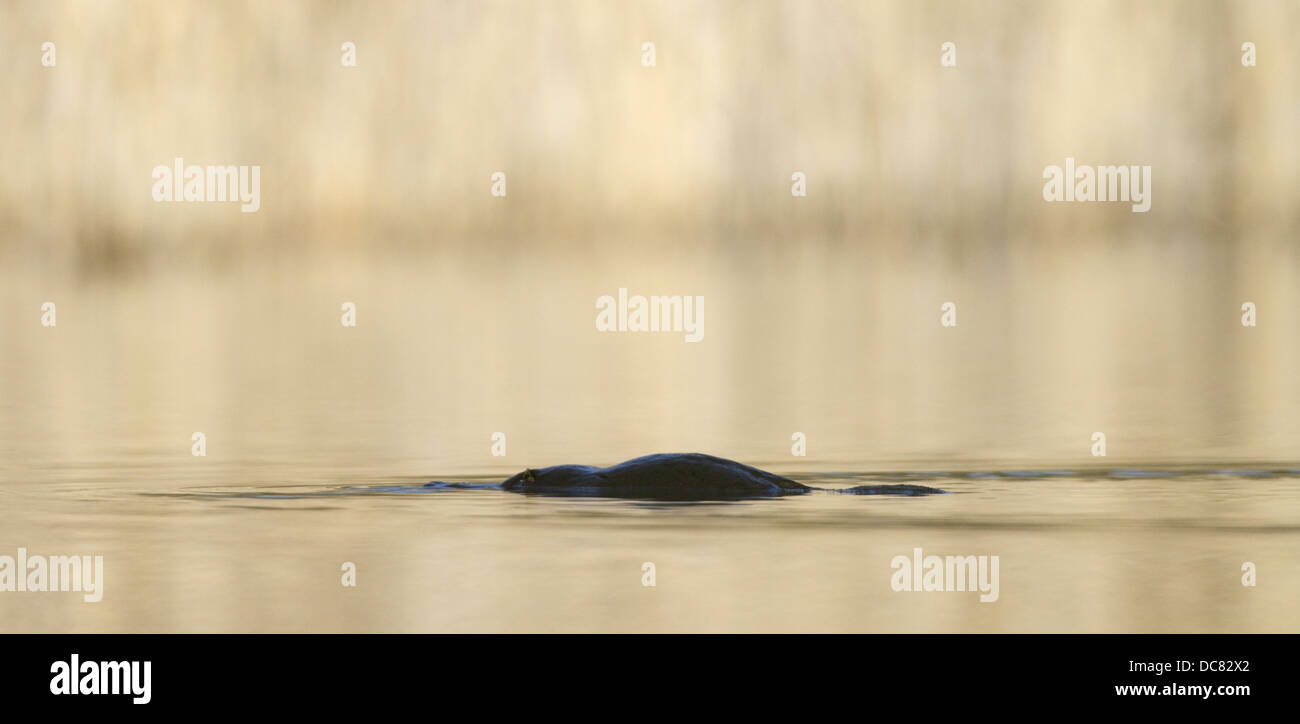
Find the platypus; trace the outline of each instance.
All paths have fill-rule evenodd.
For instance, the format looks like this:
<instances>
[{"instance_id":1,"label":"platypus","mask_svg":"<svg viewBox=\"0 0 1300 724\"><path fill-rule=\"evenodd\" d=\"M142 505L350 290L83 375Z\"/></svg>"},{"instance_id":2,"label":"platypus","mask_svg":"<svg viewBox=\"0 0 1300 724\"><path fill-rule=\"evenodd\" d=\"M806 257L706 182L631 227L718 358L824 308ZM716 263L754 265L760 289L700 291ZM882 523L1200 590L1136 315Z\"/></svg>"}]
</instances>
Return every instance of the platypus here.
<instances>
[{"instance_id":1,"label":"platypus","mask_svg":"<svg viewBox=\"0 0 1300 724\"><path fill-rule=\"evenodd\" d=\"M914 496L946 493L941 489L908 484L863 485L844 489L817 488L734 461L700 453L670 453L647 455L605 468L580 465L561 465L537 469L527 469L505 480L499 487L503 490L535 495L689 500L734 499L799 495L820 491L857 495L897 495ZM424 487L486 487L466 484L431 482Z\"/></svg>"}]
</instances>

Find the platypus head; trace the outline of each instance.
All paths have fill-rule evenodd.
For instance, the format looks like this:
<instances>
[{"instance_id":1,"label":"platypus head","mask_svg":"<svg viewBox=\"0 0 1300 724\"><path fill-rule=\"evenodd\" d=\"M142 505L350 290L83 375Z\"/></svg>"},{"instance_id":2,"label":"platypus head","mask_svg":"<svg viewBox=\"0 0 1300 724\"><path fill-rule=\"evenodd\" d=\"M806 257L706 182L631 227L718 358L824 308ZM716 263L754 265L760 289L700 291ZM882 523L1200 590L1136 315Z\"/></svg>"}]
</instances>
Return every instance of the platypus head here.
<instances>
[{"instance_id":1,"label":"platypus head","mask_svg":"<svg viewBox=\"0 0 1300 724\"><path fill-rule=\"evenodd\" d=\"M536 471L530 468L505 480L502 486L505 490L517 490L536 483Z\"/></svg>"}]
</instances>

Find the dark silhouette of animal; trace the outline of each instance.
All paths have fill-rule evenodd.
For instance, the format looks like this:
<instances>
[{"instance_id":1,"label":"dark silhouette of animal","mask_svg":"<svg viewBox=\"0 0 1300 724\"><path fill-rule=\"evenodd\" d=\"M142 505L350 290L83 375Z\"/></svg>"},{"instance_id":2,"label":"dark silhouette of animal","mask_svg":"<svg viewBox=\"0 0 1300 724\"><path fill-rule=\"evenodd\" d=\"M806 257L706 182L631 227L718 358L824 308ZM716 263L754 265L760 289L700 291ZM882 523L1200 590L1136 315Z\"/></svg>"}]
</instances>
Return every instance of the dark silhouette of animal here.
<instances>
[{"instance_id":1,"label":"dark silhouette of animal","mask_svg":"<svg viewBox=\"0 0 1300 724\"><path fill-rule=\"evenodd\" d=\"M817 488L734 461L700 453L671 453L647 455L605 468L580 465L561 465L536 469L527 469L507 479L498 486L432 482L424 487L498 487L503 490L533 495L691 500L738 499L801 495L817 491L854 495L892 495L915 496L946 493L941 489L909 484L864 485L841 489Z\"/></svg>"}]
</instances>

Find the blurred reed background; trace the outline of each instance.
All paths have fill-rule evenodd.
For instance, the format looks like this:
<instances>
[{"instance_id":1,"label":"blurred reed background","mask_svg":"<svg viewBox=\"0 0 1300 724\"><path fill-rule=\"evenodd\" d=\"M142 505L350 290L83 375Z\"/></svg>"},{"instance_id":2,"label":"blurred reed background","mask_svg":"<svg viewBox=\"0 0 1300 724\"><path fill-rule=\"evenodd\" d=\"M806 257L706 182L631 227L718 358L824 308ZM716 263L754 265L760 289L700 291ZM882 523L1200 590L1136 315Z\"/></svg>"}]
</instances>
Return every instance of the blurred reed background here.
<instances>
[{"instance_id":1,"label":"blurred reed background","mask_svg":"<svg viewBox=\"0 0 1300 724\"><path fill-rule=\"evenodd\" d=\"M1090 434L1104 430L1114 462L1293 461L1300 430L1299 250L1300 5L1293 2L281 2L13 2L4 5L0 160L0 369L5 383L0 418L8 477L26 479L39 460L84 471L112 462L189 465L189 433L204 429L216 453L185 476L280 478L307 464L356 475L488 472L556 462L609 462L651 450L701 450L793 468L1090 465ZM155 204L150 170L179 156L194 164L261 164L262 211L242 215L235 204ZM1151 164L1153 209L1137 215L1125 204L1045 204L1042 169L1072 156L1082 164ZM594 300L617 292L706 296L706 340L686 345L679 334L596 334ZM489 434L508 432L508 458L489 457ZM789 457L791 432L809 435L808 459ZM358 303L358 328L338 325L342 301ZM508 198L489 196L491 172L508 173ZM43 301L58 303L58 328L39 327ZM958 327L939 327L940 304L958 304ZM1259 327L1240 326L1241 302L1258 305ZM790 196L792 172L808 174L808 198ZM958 67L940 67L940 43L956 43ZM340 67L342 42L357 44L358 68ZM57 67L40 67L41 42L57 43ZM1242 68L1240 45L1257 43L1259 67ZM641 43L656 43L657 66L641 66Z\"/></svg>"},{"instance_id":2,"label":"blurred reed background","mask_svg":"<svg viewBox=\"0 0 1300 724\"><path fill-rule=\"evenodd\" d=\"M0 594L0 629L11 631L331 631L488 630L1295 631L1295 477L943 478L933 483L959 494L908 500L815 495L755 503L670 507L489 493L286 498L278 492L494 475L555 463L611 463L650 451L701 450L786 472L1262 464L1294 468L1300 431L1300 178L1300 5L1292 0L1123 2L630 2L5 2L0 16L0 554L104 554L108 584L101 604L72 593ZM888 588L890 557L912 551L1003 556L1003 598L989 606L968 594L902 594ZM1153 208L1139 215L1126 204L1049 204L1042 200L1043 168L1065 161L1153 166ZM261 211L243 215L234 203L154 203L151 170L179 156L192 165L261 165ZM596 299L618 291L706 297L705 335L596 333ZM358 563L361 586L339 586L340 561ZM659 564L661 587L642 589L640 564ZM1240 585L1242 561L1259 564L1259 588ZM940 305L958 304L958 327L940 327ZM1092 432L1108 434L1108 458L1091 457ZM957 44L957 68L940 67L941 43ZM792 432L808 434L808 457L791 456ZM507 173L508 197L489 195L494 171ZM1240 325L1242 302L1258 305L1258 327ZM341 67L340 45L356 43L358 67ZM794 171L808 175L808 197L790 196ZM507 456L489 455L494 431L508 433ZM357 327L340 326L341 303L357 304ZM1258 67L1241 66L1244 41L1258 46ZM57 327L40 326L45 301L57 303ZM191 456L193 432L207 434L207 457ZM57 66L39 64L44 41L56 43ZM642 67L642 42L656 43L656 67Z\"/></svg>"}]
</instances>

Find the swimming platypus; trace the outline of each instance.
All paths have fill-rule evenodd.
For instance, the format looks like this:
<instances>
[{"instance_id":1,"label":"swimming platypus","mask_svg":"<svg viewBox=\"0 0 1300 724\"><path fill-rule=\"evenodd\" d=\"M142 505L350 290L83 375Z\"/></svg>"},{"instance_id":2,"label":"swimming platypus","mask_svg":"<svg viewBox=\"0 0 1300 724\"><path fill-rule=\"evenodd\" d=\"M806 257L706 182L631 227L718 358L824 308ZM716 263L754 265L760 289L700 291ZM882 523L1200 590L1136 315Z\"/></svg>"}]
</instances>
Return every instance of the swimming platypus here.
<instances>
[{"instance_id":1,"label":"swimming platypus","mask_svg":"<svg viewBox=\"0 0 1300 724\"><path fill-rule=\"evenodd\" d=\"M700 453L672 453L647 455L605 468L579 465L563 465L526 470L507 479L500 485L501 489L528 494L555 496L606 497L684 500L731 499L801 495L815 490L858 495L903 495L912 496L946 493L940 489L908 484L866 485L842 489L815 488L738 462ZM481 487L462 484L431 482L424 487Z\"/></svg>"}]
</instances>

